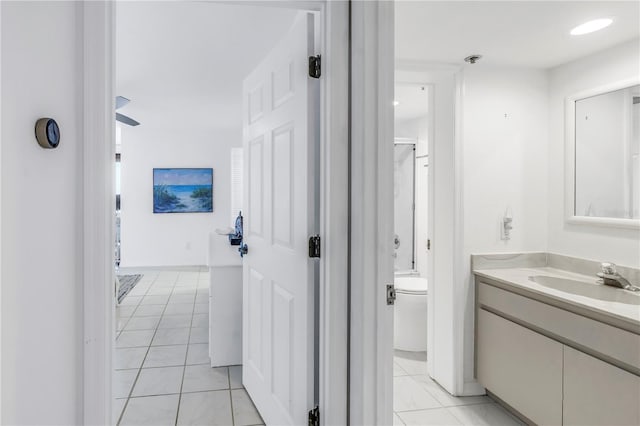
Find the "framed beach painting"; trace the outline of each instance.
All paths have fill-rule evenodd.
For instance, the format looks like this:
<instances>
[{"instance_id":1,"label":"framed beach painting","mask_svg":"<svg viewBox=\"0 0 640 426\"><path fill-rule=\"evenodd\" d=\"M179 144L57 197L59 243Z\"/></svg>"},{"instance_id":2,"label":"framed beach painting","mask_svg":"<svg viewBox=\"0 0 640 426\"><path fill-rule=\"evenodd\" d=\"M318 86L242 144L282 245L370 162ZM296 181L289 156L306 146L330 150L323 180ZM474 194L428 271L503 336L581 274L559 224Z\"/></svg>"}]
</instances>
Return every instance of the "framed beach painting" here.
<instances>
[{"instance_id":1,"label":"framed beach painting","mask_svg":"<svg viewBox=\"0 0 640 426\"><path fill-rule=\"evenodd\" d=\"M184 213L213 212L213 168L153 168L153 213Z\"/></svg>"}]
</instances>

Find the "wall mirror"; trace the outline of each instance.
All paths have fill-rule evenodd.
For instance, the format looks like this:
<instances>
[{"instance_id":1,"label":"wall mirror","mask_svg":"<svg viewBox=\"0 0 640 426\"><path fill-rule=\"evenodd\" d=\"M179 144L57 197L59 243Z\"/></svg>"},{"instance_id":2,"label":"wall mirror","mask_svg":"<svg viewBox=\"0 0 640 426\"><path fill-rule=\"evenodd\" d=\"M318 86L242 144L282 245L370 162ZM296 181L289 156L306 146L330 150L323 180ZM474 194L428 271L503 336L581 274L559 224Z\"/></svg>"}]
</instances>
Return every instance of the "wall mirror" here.
<instances>
[{"instance_id":1,"label":"wall mirror","mask_svg":"<svg viewBox=\"0 0 640 426\"><path fill-rule=\"evenodd\" d=\"M636 228L640 228L640 79L634 78L580 93L567 98L566 113L567 182L566 203L568 221L574 223Z\"/></svg>"}]
</instances>

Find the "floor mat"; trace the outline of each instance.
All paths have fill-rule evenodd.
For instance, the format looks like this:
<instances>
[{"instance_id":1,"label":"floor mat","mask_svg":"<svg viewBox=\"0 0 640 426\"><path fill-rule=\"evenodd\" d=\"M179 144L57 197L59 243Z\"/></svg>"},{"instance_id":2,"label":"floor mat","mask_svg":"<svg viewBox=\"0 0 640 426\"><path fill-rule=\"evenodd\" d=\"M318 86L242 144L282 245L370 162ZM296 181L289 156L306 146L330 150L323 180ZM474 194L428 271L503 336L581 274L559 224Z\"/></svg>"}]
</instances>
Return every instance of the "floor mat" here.
<instances>
[{"instance_id":1,"label":"floor mat","mask_svg":"<svg viewBox=\"0 0 640 426\"><path fill-rule=\"evenodd\" d=\"M120 283L118 294L118 303L120 303L124 298L134 287L144 275L140 274L135 275L118 275L118 279Z\"/></svg>"}]
</instances>

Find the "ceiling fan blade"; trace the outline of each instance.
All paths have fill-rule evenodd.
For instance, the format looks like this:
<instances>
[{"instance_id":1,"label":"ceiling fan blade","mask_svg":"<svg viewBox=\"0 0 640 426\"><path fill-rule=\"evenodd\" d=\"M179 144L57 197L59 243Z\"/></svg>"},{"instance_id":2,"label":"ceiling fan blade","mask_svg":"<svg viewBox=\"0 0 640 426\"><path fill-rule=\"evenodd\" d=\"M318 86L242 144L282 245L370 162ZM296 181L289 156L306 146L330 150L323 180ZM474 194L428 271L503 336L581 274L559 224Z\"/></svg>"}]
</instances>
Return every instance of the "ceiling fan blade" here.
<instances>
[{"instance_id":1,"label":"ceiling fan blade","mask_svg":"<svg viewBox=\"0 0 640 426\"><path fill-rule=\"evenodd\" d=\"M116 121L118 121L124 124L132 126L137 126L141 123L129 117L122 114L115 112L116 117Z\"/></svg>"},{"instance_id":2,"label":"ceiling fan blade","mask_svg":"<svg viewBox=\"0 0 640 426\"><path fill-rule=\"evenodd\" d=\"M130 102L130 99L126 98L122 96L116 96L115 101L115 108L116 110L121 108L126 105Z\"/></svg>"}]
</instances>

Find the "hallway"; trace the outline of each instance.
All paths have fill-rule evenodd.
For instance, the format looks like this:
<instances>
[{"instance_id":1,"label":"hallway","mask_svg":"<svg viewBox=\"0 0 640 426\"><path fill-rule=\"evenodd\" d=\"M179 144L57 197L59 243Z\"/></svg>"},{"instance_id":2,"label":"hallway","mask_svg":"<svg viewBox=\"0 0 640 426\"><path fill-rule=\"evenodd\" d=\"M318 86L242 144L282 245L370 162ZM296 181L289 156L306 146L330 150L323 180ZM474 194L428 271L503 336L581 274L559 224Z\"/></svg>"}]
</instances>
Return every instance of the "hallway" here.
<instances>
[{"instance_id":1,"label":"hallway","mask_svg":"<svg viewBox=\"0 0 640 426\"><path fill-rule=\"evenodd\" d=\"M120 270L118 274L143 274L140 280L116 309L116 344L114 366L113 422L120 425L193 425L197 424L246 426L262 424L262 420L242 385L242 366L211 368L208 352L209 274L204 268L177 268L170 270Z\"/></svg>"}]
</instances>

